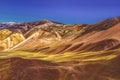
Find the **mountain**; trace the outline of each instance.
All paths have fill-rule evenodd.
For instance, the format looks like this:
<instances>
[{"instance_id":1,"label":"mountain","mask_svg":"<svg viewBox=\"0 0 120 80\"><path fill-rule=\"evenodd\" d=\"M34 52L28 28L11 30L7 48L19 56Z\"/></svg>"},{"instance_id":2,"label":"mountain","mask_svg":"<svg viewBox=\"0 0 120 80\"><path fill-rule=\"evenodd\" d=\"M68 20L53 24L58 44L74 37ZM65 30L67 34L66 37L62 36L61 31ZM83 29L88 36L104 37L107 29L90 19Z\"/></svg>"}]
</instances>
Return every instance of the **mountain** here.
<instances>
[{"instance_id":1,"label":"mountain","mask_svg":"<svg viewBox=\"0 0 120 80\"><path fill-rule=\"evenodd\" d=\"M72 24L74 25L67 24L63 24L46 20L39 21L35 22L31 22L15 24L6 27L2 26L3 27L1 32L7 29L7 30L11 32L11 35L18 33L21 37L19 42L14 45L13 44L15 40L13 40L13 43L10 43L11 46L6 48L5 46L4 49L11 50L25 50L34 52L57 53L62 52L60 53L67 51L72 51L70 50L78 51L78 52L83 50L86 51L89 47L87 48L85 47L91 45L90 47L93 48L93 49L89 49L89 51L93 51L94 49L95 45L93 47L93 44L95 44L98 46L102 46L99 44L104 44L104 40L107 40L112 39L110 40L112 41L102 47L105 47L110 44L115 43L112 40L118 40L119 43L119 40L118 39L119 33L119 29L120 23L119 25L120 19L120 17L116 17L118 18L113 18L105 20L95 24ZM4 35L0 35L8 38L11 36ZM113 47L114 47L120 44L118 43L119 44L114 45ZM75 48L76 46L76 49L71 49L74 48ZM105 50L103 49L98 49L101 50ZM8 45L8 42L7 44L4 45ZM117 32L116 33L116 34L113 33ZM112 46L110 46L111 49ZM105 35L100 35L103 34ZM10 40L12 40L11 38ZM2 42L3 40L0 42ZM2 45L1 47L3 47ZM109 50L109 47L108 48Z\"/></svg>"},{"instance_id":2,"label":"mountain","mask_svg":"<svg viewBox=\"0 0 120 80\"><path fill-rule=\"evenodd\" d=\"M64 24L57 22L46 20L44 20L33 22L18 23L12 22L5 23L1 22L0 25L0 80L120 80L120 75L119 77L120 71L119 67L120 65L120 36L119 38L120 32L120 17L115 17L117 18L112 18L93 24Z\"/></svg>"}]
</instances>

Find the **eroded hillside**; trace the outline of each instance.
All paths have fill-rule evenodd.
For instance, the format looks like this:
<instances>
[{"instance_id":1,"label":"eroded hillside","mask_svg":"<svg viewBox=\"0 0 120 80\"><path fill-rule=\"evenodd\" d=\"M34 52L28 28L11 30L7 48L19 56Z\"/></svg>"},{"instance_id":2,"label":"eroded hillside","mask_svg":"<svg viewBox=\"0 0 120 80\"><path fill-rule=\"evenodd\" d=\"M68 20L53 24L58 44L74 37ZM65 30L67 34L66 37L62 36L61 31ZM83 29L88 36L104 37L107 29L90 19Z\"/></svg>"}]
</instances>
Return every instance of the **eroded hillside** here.
<instances>
[{"instance_id":1,"label":"eroded hillside","mask_svg":"<svg viewBox=\"0 0 120 80\"><path fill-rule=\"evenodd\" d=\"M34 22L20 23L6 24L0 23L0 76L0 80L120 80L120 67L119 69L120 63L120 17L115 17L117 18L113 18L102 21L95 24L64 24L46 20L38 21Z\"/></svg>"}]
</instances>

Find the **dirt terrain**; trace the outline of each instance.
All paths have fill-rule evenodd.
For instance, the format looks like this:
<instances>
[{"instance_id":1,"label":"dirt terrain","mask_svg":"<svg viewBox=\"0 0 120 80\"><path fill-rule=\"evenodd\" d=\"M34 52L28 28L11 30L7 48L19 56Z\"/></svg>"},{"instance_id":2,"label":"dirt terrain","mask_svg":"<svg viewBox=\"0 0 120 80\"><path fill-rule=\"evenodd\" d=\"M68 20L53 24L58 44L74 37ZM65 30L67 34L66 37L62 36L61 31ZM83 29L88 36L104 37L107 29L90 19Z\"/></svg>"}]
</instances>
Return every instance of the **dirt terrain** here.
<instances>
[{"instance_id":1,"label":"dirt terrain","mask_svg":"<svg viewBox=\"0 0 120 80\"><path fill-rule=\"evenodd\" d=\"M120 26L120 16L115 18L108 19L94 24L64 24L56 22L45 20L33 22L19 23L15 23L11 25L10 24L0 23L0 80L120 80Z\"/></svg>"}]
</instances>

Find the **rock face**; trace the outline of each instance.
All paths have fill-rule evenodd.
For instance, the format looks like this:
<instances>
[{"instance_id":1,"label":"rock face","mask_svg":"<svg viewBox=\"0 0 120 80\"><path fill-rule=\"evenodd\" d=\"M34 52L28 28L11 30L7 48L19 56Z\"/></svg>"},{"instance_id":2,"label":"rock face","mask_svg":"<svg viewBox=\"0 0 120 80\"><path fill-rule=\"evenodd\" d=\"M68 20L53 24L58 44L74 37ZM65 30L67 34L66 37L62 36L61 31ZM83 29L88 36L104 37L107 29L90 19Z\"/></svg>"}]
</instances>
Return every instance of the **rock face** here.
<instances>
[{"instance_id":1,"label":"rock face","mask_svg":"<svg viewBox=\"0 0 120 80\"><path fill-rule=\"evenodd\" d=\"M119 69L120 63L120 17L115 17L117 18L113 18L102 21L95 24L64 24L56 22L45 20L33 22L21 23L0 23L0 80L120 80L120 67Z\"/></svg>"}]
</instances>

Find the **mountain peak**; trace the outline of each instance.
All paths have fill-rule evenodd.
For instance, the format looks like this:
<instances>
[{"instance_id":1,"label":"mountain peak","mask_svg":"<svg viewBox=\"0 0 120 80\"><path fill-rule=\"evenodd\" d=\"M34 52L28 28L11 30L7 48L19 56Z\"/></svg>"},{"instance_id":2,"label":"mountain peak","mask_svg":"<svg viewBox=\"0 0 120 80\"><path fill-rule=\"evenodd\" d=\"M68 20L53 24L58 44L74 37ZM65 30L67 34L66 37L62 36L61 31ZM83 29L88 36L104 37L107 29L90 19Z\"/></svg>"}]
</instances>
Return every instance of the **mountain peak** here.
<instances>
[{"instance_id":1,"label":"mountain peak","mask_svg":"<svg viewBox=\"0 0 120 80\"><path fill-rule=\"evenodd\" d=\"M38 22L45 23L51 23L53 21L47 20L43 19L45 20L41 20Z\"/></svg>"},{"instance_id":2,"label":"mountain peak","mask_svg":"<svg viewBox=\"0 0 120 80\"><path fill-rule=\"evenodd\" d=\"M62 23L50 20L44 19L45 20L35 21L37 22L45 24L46 23L51 23L62 24Z\"/></svg>"}]
</instances>

